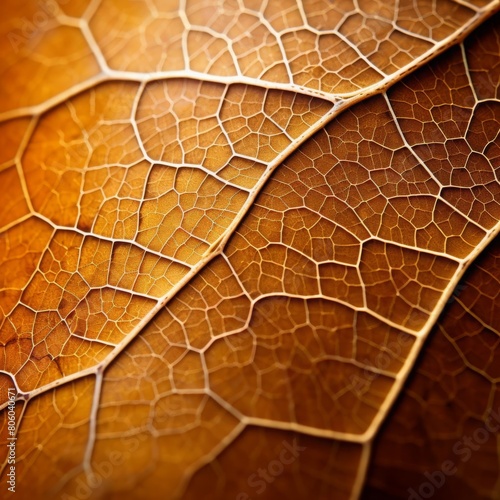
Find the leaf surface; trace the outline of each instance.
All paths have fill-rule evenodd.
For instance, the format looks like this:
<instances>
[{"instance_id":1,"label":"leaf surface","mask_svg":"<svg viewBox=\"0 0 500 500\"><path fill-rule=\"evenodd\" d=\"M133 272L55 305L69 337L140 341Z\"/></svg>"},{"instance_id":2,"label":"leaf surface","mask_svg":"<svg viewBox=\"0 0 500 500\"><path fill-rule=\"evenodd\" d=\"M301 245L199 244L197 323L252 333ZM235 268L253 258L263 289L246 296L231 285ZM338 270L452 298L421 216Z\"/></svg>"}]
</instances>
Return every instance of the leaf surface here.
<instances>
[{"instance_id":1,"label":"leaf surface","mask_svg":"<svg viewBox=\"0 0 500 500\"><path fill-rule=\"evenodd\" d=\"M494 244L488 248L486 264L473 261L495 237L500 226L499 135L500 35L496 2L279 2L123 2L103 0L94 2L4 4L1 75L5 90L0 101L0 183L4 187L0 212L0 385L3 443L8 439L8 388L16 388L16 493L22 498L225 498L354 498L364 496L405 498L409 487L419 487L418 474L453 453L453 443L471 422L487 419L496 399L473 397L495 389L498 328L493 317L499 288ZM493 498L498 494L495 466L482 466L499 449L492 444L471 462L483 470L484 480L469 479L463 467L437 493ZM424 452L416 463L409 457L414 442L440 447L432 462ZM472 415L444 438L438 422L455 421L464 407ZM390 487L385 475L398 468L398 456L412 466ZM446 407L462 374L471 392ZM457 285L479 291L446 307ZM455 357L434 352L443 333ZM425 377L443 385L416 397ZM466 314L463 335L449 330ZM471 264L470 285L457 284ZM408 385L404 385L419 353L422 357ZM429 420L433 430L422 434L418 422ZM5 458L1 484L8 479Z\"/></svg>"}]
</instances>

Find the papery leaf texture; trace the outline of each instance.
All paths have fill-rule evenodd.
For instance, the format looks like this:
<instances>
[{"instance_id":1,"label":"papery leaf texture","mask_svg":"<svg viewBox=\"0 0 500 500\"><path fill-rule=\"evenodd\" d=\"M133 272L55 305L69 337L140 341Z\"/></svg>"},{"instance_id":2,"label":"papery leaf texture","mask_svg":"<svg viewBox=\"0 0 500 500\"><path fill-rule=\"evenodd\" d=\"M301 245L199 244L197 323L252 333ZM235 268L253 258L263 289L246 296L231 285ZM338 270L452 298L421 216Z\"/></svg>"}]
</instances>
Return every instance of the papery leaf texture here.
<instances>
[{"instance_id":1,"label":"papery leaf texture","mask_svg":"<svg viewBox=\"0 0 500 500\"><path fill-rule=\"evenodd\" d=\"M1 499L263 499L499 499L500 495L500 27L499 0L3 0L0 9L0 425Z\"/></svg>"}]
</instances>

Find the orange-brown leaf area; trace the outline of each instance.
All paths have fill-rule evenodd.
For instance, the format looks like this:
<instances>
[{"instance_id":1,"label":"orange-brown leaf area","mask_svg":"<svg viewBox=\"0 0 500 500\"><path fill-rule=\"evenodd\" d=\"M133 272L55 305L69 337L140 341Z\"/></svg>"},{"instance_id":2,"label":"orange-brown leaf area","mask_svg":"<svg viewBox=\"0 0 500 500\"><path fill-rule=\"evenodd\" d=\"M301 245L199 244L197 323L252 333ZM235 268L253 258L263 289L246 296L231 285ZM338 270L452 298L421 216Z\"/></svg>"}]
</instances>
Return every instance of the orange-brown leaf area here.
<instances>
[{"instance_id":1,"label":"orange-brown leaf area","mask_svg":"<svg viewBox=\"0 0 500 500\"><path fill-rule=\"evenodd\" d=\"M468 271L444 310L442 316L430 334L429 342L417 364L404 392L377 438L368 477L364 498L407 498L413 489L420 496L432 493L433 498L479 499L498 498L499 486L498 438L500 426L500 395L498 384L500 373L500 295L499 291L500 265L500 238L497 237ZM443 464L451 462L452 477L443 474Z\"/></svg>"},{"instance_id":2,"label":"orange-brown leaf area","mask_svg":"<svg viewBox=\"0 0 500 500\"><path fill-rule=\"evenodd\" d=\"M305 1L221 0L49 0L3 3L0 24L0 393L1 497L49 499L294 499L406 498L414 493L428 499L430 475L435 498L499 498L497 430L477 450L460 442L483 425L500 403L497 395L500 277L497 235L500 228L500 24L498 0ZM439 469L454 454L457 468Z\"/></svg>"}]
</instances>

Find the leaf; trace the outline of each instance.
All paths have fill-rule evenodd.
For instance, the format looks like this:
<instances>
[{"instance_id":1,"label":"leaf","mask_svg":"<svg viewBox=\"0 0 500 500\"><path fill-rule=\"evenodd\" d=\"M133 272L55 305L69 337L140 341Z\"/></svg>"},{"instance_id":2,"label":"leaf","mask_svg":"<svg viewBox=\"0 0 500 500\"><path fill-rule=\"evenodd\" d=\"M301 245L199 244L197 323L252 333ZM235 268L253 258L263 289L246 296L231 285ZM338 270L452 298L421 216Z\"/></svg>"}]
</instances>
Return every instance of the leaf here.
<instances>
[{"instance_id":1,"label":"leaf","mask_svg":"<svg viewBox=\"0 0 500 500\"><path fill-rule=\"evenodd\" d=\"M496 1L342 2L160 2L116 1L19 3L7 1L1 27L3 96L0 100L0 183L5 187L0 212L0 371L3 449L15 440L15 489L20 498L279 498L405 498L414 491L425 497L426 472L454 454L455 442L494 410L498 265L473 261L499 233L499 33ZM432 494L484 498L499 495L496 480L497 446L489 445L459 466ZM466 316L474 328L455 335L456 320ZM414 462L412 443L429 449ZM8 452L1 476L5 487L10 469ZM384 479L407 463L397 482ZM422 358L409 382L405 383L420 353ZM465 302L452 297L465 286ZM468 391L454 397L461 380ZM446 349L437 334L447 332ZM458 284L468 266L471 274Z\"/></svg>"},{"instance_id":2,"label":"leaf","mask_svg":"<svg viewBox=\"0 0 500 500\"><path fill-rule=\"evenodd\" d=\"M410 488L425 493L430 490L429 486L421 486L429 481L425 474L433 473L437 481L444 463L450 462L453 475L441 487L439 493L443 498L450 495L457 498L492 498L498 494L498 463L490 458L499 454L495 436L498 430L499 407L497 383L498 375L498 302L499 252L500 238L496 238L468 271L447 304L440 320L430 334L430 341L416 366L402 398L398 402L379 434L367 482L365 498L397 498L406 494ZM427 450L416 451L424 442Z\"/></svg>"}]
</instances>

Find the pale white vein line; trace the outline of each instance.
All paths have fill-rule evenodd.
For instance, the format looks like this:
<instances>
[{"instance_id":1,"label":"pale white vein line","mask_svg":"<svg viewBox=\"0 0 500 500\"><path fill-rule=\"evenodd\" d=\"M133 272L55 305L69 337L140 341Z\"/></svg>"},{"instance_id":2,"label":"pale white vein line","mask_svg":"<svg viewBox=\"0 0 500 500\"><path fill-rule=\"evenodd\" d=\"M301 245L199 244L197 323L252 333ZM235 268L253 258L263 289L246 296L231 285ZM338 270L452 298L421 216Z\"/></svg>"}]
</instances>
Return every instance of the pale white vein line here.
<instances>
[{"instance_id":1,"label":"pale white vein line","mask_svg":"<svg viewBox=\"0 0 500 500\"><path fill-rule=\"evenodd\" d=\"M28 190L26 178L22 167L21 160L22 152L24 152L36 126L38 120L35 116L30 122L25 133L15 158L15 163L22 189L28 208L30 212L34 212L31 197Z\"/></svg>"},{"instance_id":2,"label":"pale white vein line","mask_svg":"<svg viewBox=\"0 0 500 500\"><path fill-rule=\"evenodd\" d=\"M92 468L91 463L94 446L96 438L97 416L99 408L99 403L101 395L101 391L103 378L103 369L98 369L95 374L96 378L89 422L89 436L83 460L83 467L89 484L91 480Z\"/></svg>"},{"instance_id":3,"label":"pale white vein line","mask_svg":"<svg viewBox=\"0 0 500 500\"><path fill-rule=\"evenodd\" d=\"M353 487L351 491L350 499L353 500L360 498L364 483L368 467L371 454L371 443L365 443L362 447L361 456L355 481Z\"/></svg>"}]
</instances>

